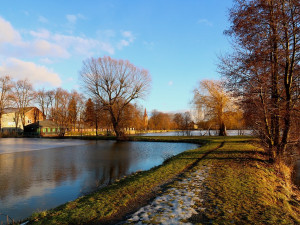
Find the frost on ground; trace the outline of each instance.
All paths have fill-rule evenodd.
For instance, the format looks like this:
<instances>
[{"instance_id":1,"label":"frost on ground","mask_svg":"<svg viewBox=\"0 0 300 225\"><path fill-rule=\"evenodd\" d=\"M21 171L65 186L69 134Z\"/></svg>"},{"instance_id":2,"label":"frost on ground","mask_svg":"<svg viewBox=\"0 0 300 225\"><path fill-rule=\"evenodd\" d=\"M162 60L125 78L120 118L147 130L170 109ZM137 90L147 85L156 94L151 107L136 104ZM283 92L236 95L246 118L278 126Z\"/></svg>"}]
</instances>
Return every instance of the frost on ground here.
<instances>
[{"instance_id":1,"label":"frost on ground","mask_svg":"<svg viewBox=\"0 0 300 225\"><path fill-rule=\"evenodd\" d=\"M196 208L195 204L204 201L201 198L201 191L202 184L204 180L208 173L209 168L207 167L205 168L199 169L190 173L188 178L184 178L180 181L176 182L173 186L160 196L156 197L150 204L140 209L129 218L125 223L126 224L192 224L187 221L194 214L198 214L194 208ZM200 209L204 211L204 208Z\"/></svg>"}]
</instances>

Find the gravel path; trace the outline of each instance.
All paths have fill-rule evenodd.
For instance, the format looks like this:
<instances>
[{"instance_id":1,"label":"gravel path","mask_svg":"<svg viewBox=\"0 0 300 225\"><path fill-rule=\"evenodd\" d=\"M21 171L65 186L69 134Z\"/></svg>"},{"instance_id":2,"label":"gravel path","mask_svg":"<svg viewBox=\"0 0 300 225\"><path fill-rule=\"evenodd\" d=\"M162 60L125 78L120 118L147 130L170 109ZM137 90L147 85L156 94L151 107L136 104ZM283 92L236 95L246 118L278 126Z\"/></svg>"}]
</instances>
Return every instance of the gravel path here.
<instances>
[{"instance_id":1,"label":"gravel path","mask_svg":"<svg viewBox=\"0 0 300 225\"><path fill-rule=\"evenodd\" d=\"M167 189L163 194L155 198L149 205L145 206L140 209L129 218L124 224L137 224L141 225L146 224L192 224L187 221L194 214L198 214L194 208L196 208L195 203L198 202L198 203L204 201L201 198L201 188L203 181L206 177L208 173L209 167L198 169L190 173L188 178L186 177L181 180L174 183L171 188ZM204 211L204 208L199 209Z\"/></svg>"}]
</instances>

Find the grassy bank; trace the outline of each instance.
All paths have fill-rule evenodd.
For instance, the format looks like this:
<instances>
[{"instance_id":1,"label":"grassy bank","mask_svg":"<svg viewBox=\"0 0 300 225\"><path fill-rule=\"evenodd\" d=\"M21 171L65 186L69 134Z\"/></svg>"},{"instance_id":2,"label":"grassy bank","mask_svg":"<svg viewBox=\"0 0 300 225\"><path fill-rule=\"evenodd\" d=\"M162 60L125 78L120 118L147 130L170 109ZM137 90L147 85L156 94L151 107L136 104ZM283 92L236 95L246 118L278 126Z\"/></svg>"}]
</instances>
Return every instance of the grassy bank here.
<instances>
[{"instance_id":1,"label":"grassy bank","mask_svg":"<svg viewBox=\"0 0 300 225\"><path fill-rule=\"evenodd\" d=\"M208 223L213 222L213 224L300 224L300 198L298 190L291 187L289 173L289 169L282 164L280 169L278 166L270 165L264 152L261 148L256 147L249 143L245 143L233 140L227 140L223 146L215 151L202 161L211 166L209 175L204 184L205 201L197 207L207 209L198 215L190 219L195 223Z\"/></svg>"},{"instance_id":2,"label":"grassy bank","mask_svg":"<svg viewBox=\"0 0 300 225\"><path fill-rule=\"evenodd\" d=\"M205 222L219 224L235 223L240 224L275 224L298 224L299 220L299 202L294 198L290 188L284 178L274 167L266 162L263 151L250 144L251 138L241 137L230 137L226 138L212 137L203 137L199 138L191 137L131 137L130 141L164 141L171 142L176 141L202 143L203 147L187 151L169 159L162 165L147 171L136 173L99 191L65 204L54 209L33 214L30 219L31 224L98 224L113 223L123 218L126 214L134 211L147 202L158 193L163 185L168 183L184 172L188 177L190 168L199 168L205 165L211 167L209 176L206 180L204 188L205 198L203 205L199 203L199 214L190 220L195 223ZM201 210L205 206L205 212Z\"/></svg>"}]
</instances>

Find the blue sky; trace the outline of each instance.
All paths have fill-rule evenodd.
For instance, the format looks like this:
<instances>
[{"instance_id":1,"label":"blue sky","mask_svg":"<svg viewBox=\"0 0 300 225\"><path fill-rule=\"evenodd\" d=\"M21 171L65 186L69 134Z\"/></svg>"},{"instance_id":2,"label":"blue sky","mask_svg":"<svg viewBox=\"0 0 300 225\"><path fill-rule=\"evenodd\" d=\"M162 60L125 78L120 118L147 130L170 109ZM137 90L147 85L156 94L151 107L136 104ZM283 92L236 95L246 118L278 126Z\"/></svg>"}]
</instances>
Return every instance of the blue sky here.
<instances>
[{"instance_id":1,"label":"blue sky","mask_svg":"<svg viewBox=\"0 0 300 225\"><path fill-rule=\"evenodd\" d=\"M62 1L43 1L23 0L15 1L1 1L0 16L0 75L8 74L17 79L29 78L36 88L42 87L51 88L60 87L70 90L74 89L80 91L79 72L82 66L82 61L90 57L101 57L107 55L119 59L127 59L135 65L149 70L152 77L152 90L145 100L138 102L150 111L154 109L167 112L182 111L190 108L189 102L192 98L192 91L201 79L218 79L219 77L216 71L217 55L229 49L229 42L223 34L224 30L229 27L227 16L228 10L232 5L232 0L125 0L98 1L94 0Z\"/></svg>"}]
</instances>

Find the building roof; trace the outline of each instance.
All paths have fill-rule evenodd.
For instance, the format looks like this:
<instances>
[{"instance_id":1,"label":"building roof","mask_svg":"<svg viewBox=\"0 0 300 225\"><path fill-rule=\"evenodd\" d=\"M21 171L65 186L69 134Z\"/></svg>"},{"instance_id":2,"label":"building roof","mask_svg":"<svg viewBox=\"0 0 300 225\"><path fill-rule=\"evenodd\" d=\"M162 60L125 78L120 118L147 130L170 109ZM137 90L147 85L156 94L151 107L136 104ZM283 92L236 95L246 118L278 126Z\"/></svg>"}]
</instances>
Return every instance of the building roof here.
<instances>
[{"instance_id":1,"label":"building roof","mask_svg":"<svg viewBox=\"0 0 300 225\"><path fill-rule=\"evenodd\" d=\"M9 107L11 108L6 108L3 110L3 114L12 113L18 112L20 110L17 108ZM35 107L25 107L24 109L25 113L29 111L34 108L37 108Z\"/></svg>"},{"instance_id":2,"label":"building roof","mask_svg":"<svg viewBox=\"0 0 300 225\"><path fill-rule=\"evenodd\" d=\"M41 128L45 127L50 128L56 128L58 127L57 123L56 123L51 120L44 120L42 121L38 121L38 122L27 125L26 128Z\"/></svg>"}]
</instances>

